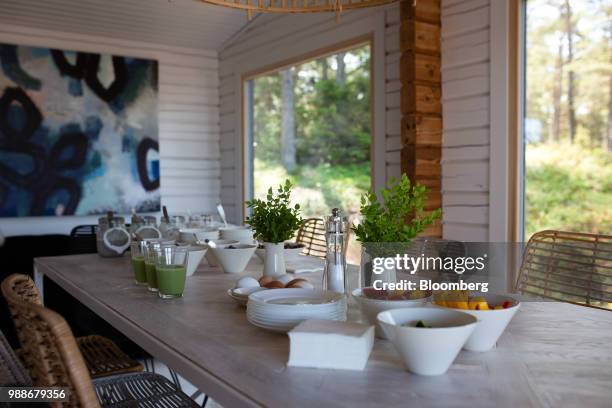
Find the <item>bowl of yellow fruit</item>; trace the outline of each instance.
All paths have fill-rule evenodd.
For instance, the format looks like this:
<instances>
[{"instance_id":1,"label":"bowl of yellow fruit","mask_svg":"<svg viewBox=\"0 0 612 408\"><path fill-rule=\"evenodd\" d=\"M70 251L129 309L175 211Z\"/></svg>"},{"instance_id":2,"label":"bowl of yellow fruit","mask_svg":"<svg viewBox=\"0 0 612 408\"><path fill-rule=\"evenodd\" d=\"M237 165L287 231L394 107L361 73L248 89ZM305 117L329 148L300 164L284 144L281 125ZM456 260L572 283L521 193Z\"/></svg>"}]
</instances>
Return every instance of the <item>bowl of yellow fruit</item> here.
<instances>
[{"instance_id":1,"label":"bowl of yellow fruit","mask_svg":"<svg viewBox=\"0 0 612 408\"><path fill-rule=\"evenodd\" d=\"M351 294L358 304L364 316L370 324L375 325L375 332L377 337L382 338L386 338L385 333L377 321L377 315L381 312L388 310L403 308L424 306L430 298L431 293L421 290L403 291L405 290L391 291L369 287L365 287L360 289L355 289Z\"/></svg>"},{"instance_id":2,"label":"bowl of yellow fruit","mask_svg":"<svg viewBox=\"0 0 612 408\"><path fill-rule=\"evenodd\" d=\"M449 291L434 294L434 299L433 304L439 307L449 308L462 311L466 313L470 314L478 319L478 323L474 331L463 347L465 350L484 352L492 349L517 311L520 307L519 301L504 295L488 294L471 294L467 291Z\"/></svg>"}]
</instances>

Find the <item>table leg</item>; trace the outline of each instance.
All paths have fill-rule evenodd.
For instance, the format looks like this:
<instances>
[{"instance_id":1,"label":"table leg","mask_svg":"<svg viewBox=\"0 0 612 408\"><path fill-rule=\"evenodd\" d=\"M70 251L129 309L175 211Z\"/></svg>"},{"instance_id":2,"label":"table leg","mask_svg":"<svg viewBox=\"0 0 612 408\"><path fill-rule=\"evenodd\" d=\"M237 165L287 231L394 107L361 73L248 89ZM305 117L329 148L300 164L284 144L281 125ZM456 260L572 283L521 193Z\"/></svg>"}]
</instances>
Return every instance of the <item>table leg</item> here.
<instances>
[{"instance_id":1,"label":"table leg","mask_svg":"<svg viewBox=\"0 0 612 408\"><path fill-rule=\"evenodd\" d=\"M44 306L44 291L43 282L44 274L40 272L36 266L35 264L34 269L34 281L40 295L40 298Z\"/></svg>"}]
</instances>

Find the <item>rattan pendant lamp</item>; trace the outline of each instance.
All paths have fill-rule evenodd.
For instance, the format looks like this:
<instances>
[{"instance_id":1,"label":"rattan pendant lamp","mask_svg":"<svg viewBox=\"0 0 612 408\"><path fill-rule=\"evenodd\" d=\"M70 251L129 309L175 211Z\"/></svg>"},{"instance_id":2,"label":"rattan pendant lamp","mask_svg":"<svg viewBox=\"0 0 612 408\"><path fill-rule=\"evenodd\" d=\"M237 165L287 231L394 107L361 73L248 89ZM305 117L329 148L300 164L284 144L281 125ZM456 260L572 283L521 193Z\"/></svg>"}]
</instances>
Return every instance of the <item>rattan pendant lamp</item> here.
<instances>
[{"instance_id":1,"label":"rattan pendant lamp","mask_svg":"<svg viewBox=\"0 0 612 408\"><path fill-rule=\"evenodd\" d=\"M338 20L342 11L370 7L385 5L399 0L199 0L203 2L238 9L245 10L250 21L253 12L258 13L304 13L327 12L335 12Z\"/></svg>"}]
</instances>

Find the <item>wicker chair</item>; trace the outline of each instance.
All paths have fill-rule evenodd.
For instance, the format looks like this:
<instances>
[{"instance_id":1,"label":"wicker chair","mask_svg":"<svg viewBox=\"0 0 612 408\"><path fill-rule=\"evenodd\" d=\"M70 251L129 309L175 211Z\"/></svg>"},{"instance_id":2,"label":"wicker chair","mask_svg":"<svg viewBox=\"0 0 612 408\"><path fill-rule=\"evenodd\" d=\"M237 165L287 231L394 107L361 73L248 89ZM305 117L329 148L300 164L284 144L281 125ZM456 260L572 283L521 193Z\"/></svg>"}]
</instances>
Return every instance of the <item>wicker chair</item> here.
<instances>
[{"instance_id":1,"label":"wicker chair","mask_svg":"<svg viewBox=\"0 0 612 408\"><path fill-rule=\"evenodd\" d=\"M62 403L53 403L52 407L93 407L161 406L184 407L197 407L197 404L162 376L151 373L133 373L116 375L92 380L78 345L66 321L58 314L34 302L26 301L14 290L5 290L5 283L12 282L5 280L2 287L5 296L11 307L29 371L35 386L44 387L69 387L69 401ZM11 275L12 281L19 281L20 275Z\"/></svg>"},{"instance_id":2,"label":"wicker chair","mask_svg":"<svg viewBox=\"0 0 612 408\"><path fill-rule=\"evenodd\" d=\"M118 374L143 371L144 367L139 363L128 356L112 341L104 337L95 335L78 337L76 340L88 368L92 378L95 378ZM20 327L24 326L27 322L21 321L21 317L16 310L17 304L8 300L11 299L18 299L22 302L28 302L33 304L42 305L39 293L34 282L29 276L25 275L13 274L5 279L2 283L2 291L6 299L14 321L18 334L21 340ZM9 299L9 294L15 295Z\"/></svg>"},{"instance_id":3,"label":"wicker chair","mask_svg":"<svg viewBox=\"0 0 612 408\"><path fill-rule=\"evenodd\" d=\"M519 293L608 310L612 310L612 236L548 230L534 234L529 241L526 246L517 282L516 289Z\"/></svg>"},{"instance_id":4,"label":"wicker chair","mask_svg":"<svg viewBox=\"0 0 612 408\"><path fill-rule=\"evenodd\" d=\"M325 229L325 224L322 218L309 218L304 221L297 234L296 242L306 245L302 253L306 255L317 256L315 257L325 258L327 250L326 246Z\"/></svg>"}]
</instances>

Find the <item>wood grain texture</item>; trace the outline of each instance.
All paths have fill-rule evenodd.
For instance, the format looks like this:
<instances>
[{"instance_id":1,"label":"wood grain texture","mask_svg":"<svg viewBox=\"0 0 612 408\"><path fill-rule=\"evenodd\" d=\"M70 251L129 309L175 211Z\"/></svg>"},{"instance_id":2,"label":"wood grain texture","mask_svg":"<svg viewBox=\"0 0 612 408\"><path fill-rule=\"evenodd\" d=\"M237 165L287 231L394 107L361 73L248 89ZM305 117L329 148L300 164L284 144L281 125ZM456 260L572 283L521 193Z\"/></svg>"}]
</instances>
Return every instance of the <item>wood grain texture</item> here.
<instances>
[{"instance_id":1,"label":"wood grain texture","mask_svg":"<svg viewBox=\"0 0 612 408\"><path fill-rule=\"evenodd\" d=\"M412 182L422 184L426 181L440 180L442 173L441 168L442 114L441 61L441 41L440 0L423 0L416 2L402 0L400 8L400 50L402 54L400 61L400 73L401 93L400 104L402 116L401 125L401 168L403 173L407 174ZM427 211L440 207L441 190L437 187L429 190ZM424 234L430 236L442 237L442 225L438 222Z\"/></svg>"},{"instance_id":2,"label":"wood grain texture","mask_svg":"<svg viewBox=\"0 0 612 408\"><path fill-rule=\"evenodd\" d=\"M128 258L103 259L94 254L35 259L37 270L50 278L150 353L170 366L222 404L229 407L258 406L281 407L347 407L400 406L473 408L488 407L609 407L612 372L612 313L563 303L524 302L494 351L483 353L462 351L446 375L435 377L420 377L404 371L399 358L388 341L377 340L365 371L341 371L285 367L289 346L287 336L266 332L247 323L244 309L238 308L225 292L240 275L222 274L218 269L201 268L188 281L183 299L164 301L134 284ZM263 265L253 258L245 274L260 275ZM350 318L359 318L359 314L351 309Z\"/></svg>"}]
</instances>

